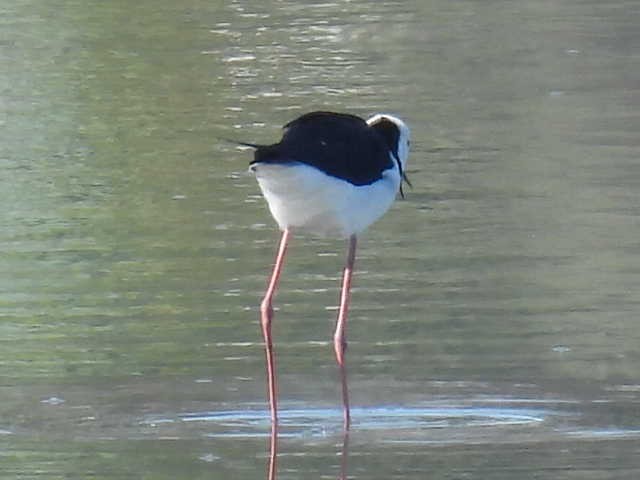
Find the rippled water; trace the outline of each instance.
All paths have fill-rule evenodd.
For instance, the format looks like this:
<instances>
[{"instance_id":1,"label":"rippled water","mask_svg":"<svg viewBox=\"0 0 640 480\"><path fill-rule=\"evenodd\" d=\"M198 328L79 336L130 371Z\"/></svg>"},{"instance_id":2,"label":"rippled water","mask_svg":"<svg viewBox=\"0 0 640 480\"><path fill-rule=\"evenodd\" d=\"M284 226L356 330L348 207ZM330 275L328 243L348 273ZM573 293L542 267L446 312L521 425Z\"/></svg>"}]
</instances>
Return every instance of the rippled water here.
<instances>
[{"instance_id":1,"label":"rippled water","mask_svg":"<svg viewBox=\"0 0 640 480\"><path fill-rule=\"evenodd\" d=\"M409 175L415 188L360 240L349 330L349 365L354 424L348 439L342 435L339 388L331 341L345 242L298 237L293 240L277 300L275 328L283 425L278 451L277 478L322 478L635 479L640 473L639 292L640 217L638 7L632 2L327 2L104 2L68 0L54 3L22 1L0 6L0 166L0 247L0 476L8 478L266 478L269 461L269 420L265 403L264 360L257 310L278 235L247 166L251 153L222 139L272 142L289 119L312 109L346 110L366 117L377 111L395 112L410 124L413 136Z\"/></svg>"}]
</instances>

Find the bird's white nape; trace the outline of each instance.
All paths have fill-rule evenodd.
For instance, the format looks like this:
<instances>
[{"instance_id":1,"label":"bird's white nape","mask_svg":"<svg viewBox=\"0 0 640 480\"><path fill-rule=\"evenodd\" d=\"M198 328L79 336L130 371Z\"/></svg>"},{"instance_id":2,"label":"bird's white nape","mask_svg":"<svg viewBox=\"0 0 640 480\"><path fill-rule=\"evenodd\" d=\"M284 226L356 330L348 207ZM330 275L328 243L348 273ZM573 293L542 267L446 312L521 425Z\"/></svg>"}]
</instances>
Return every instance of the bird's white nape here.
<instances>
[{"instance_id":1,"label":"bird's white nape","mask_svg":"<svg viewBox=\"0 0 640 480\"><path fill-rule=\"evenodd\" d=\"M398 134L397 143L397 148L398 160L401 164L402 171L405 171L409 155L411 134L410 136L410 130L406 123L399 118L393 115L385 113L378 113L365 120L368 125L373 126L383 121L387 121L393 124L397 127Z\"/></svg>"}]
</instances>

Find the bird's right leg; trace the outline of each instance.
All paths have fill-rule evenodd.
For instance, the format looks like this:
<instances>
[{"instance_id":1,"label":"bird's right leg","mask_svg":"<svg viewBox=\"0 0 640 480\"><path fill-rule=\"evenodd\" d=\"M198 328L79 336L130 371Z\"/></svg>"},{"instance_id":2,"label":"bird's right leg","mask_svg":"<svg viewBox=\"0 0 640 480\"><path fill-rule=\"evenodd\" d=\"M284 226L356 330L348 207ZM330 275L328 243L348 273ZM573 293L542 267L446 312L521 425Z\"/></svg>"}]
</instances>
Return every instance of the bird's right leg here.
<instances>
[{"instance_id":1,"label":"bird's right leg","mask_svg":"<svg viewBox=\"0 0 640 480\"><path fill-rule=\"evenodd\" d=\"M273 349L272 334L273 307L272 304L274 295L277 288L287 248L291 233L290 229L285 229L282 234L275 262L265 295L262 301L260 309L261 315L261 327L264 340L267 366L268 388L272 426L272 433L275 434L277 427L277 391L275 365L275 357Z\"/></svg>"}]
</instances>

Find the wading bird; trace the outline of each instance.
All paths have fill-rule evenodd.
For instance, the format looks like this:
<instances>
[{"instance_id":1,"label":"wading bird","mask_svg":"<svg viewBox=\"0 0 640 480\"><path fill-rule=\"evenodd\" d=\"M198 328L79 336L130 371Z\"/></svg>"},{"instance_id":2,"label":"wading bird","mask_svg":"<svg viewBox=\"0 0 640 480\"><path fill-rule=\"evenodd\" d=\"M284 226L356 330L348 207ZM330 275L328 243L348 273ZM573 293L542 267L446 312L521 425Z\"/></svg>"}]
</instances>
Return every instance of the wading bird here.
<instances>
[{"instance_id":1,"label":"wading bird","mask_svg":"<svg viewBox=\"0 0 640 480\"><path fill-rule=\"evenodd\" d=\"M358 234L383 215L390 207L398 193L403 196L402 181L410 185L405 173L410 144L410 131L406 124L397 117L386 114L377 114L366 120L353 115L320 111L304 114L285 125L282 139L277 143L269 145L243 144L255 148L254 158L249 169L255 173L259 186L282 233L275 263L261 307L261 326L265 344L270 408L273 430L277 429L277 392L275 362L272 338L273 298L277 288L287 248L293 232L301 232L349 239L347 259L343 274L339 308L334 337L334 349L341 376L344 423L345 431L350 427L350 417L345 358L347 317Z\"/></svg>"}]
</instances>

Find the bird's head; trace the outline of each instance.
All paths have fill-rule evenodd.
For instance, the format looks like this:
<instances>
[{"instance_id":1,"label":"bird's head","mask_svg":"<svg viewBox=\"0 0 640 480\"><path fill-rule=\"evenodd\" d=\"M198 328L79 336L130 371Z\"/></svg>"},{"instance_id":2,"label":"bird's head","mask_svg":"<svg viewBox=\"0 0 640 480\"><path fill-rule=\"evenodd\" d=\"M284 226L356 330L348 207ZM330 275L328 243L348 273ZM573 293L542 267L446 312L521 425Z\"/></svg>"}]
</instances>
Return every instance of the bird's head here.
<instances>
[{"instance_id":1,"label":"bird's head","mask_svg":"<svg viewBox=\"0 0 640 480\"><path fill-rule=\"evenodd\" d=\"M391 152L398 164L400 174L402 179L410 186L412 186L405 173L410 149L410 129L402 120L395 116L388 114L380 113L372 116L366 121L368 125L378 131L385 140Z\"/></svg>"}]
</instances>

